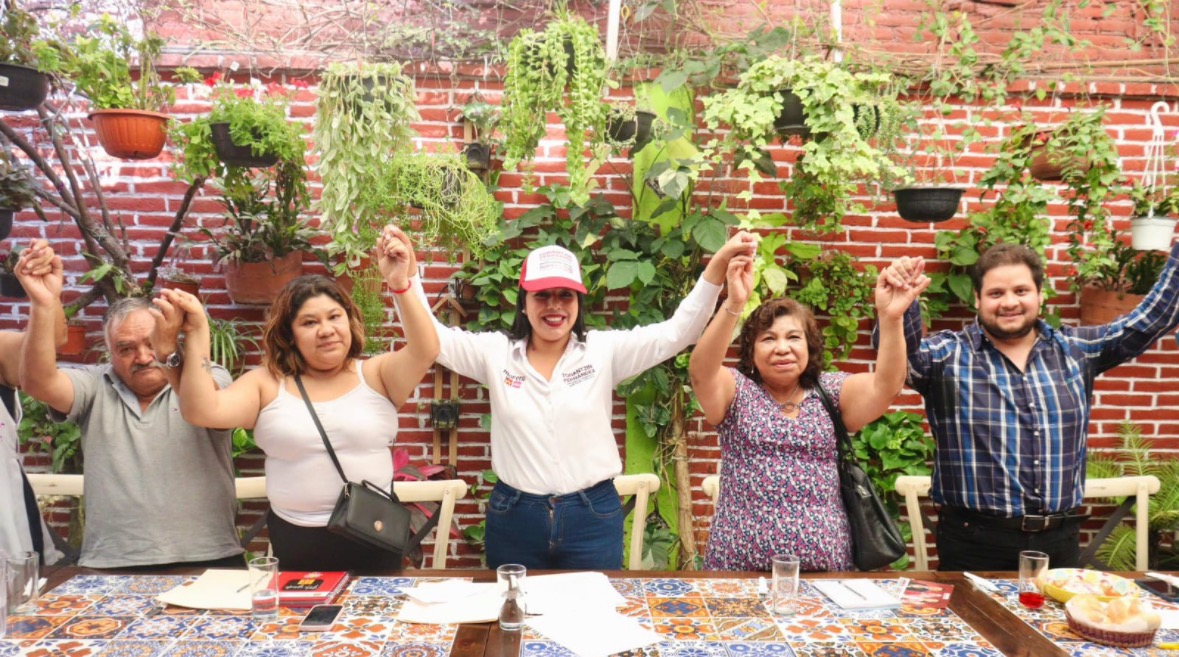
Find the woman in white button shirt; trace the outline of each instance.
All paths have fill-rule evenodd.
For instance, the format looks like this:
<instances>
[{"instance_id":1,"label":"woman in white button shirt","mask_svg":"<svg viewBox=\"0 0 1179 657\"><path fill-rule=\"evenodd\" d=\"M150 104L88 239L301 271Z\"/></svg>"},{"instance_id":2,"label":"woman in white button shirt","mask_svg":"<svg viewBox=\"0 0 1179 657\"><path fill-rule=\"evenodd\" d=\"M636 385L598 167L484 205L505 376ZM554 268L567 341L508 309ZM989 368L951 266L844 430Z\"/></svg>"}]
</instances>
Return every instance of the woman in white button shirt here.
<instances>
[{"instance_id":1,"label":"woman in white button shirt","mask_svg":"<svg viewBox=\"0 0 1179 657\"><path fill-rule=\"evenodd\" d=\"M615 569L622 566L623 515L612 479L623 470L613 426L613 390L619 383L679 353L698 339L713 313L730 258L739 253L752 254L756 237L742 231L727 242L710 261L699 281L668 321L628 330L585 330L584 288L577 256L560 246L542 246L528 255L521 272L516 321L508 336L498 332L474 333L437 324L440 344L439 363L488 387L492 418L491 441L492 466L499 479L488 501L485 540L488 567L514 562L538 569ZM381 237L381 248L406 240L403 232L388 226ZM419 278L409 281L425 300Z\"/></svg>"}]
</instances>

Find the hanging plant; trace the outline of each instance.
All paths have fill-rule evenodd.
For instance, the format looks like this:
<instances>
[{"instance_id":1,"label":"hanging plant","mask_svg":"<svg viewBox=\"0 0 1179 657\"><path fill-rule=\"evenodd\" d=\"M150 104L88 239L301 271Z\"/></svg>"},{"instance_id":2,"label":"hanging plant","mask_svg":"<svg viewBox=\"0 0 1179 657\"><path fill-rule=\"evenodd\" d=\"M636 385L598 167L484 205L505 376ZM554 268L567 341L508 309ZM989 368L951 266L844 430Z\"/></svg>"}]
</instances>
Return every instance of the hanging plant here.
<instances>
[{"instance_id":1,"label":"hanging plant","mask_svg":"<svg viewBox=\"0 0 1179 657\"><path fill-rule=\"evenodd\" d=\"M323 183L322 195L319 201L323 228L333 236L329 251L339 259L334 271L339 275L350 267L358 266L362 258L371 255L377 233L373 228L382 205L373 205L366 194L384 175L387 162L409 152L415 134L410 125L421 118L415 104L415 85L396 63L357 63L331 64L324 73L317 91L316 116L313 137L316 168Z\"/></svg>"},{"instance_id":2,"label":"hanging plant","mask_svg":"<svg viewBox=\"0 0 1179 657\"><path fill-rule=\"evenodd\" d=\"M545 117L549 111L556 112L564 124L566 139L566 170L571 194L578 205L586 204L593 186L591 177L598 164L605 159L608 149L603 138L608 107L601 100L607 85L605 53L597 29L576 15L560 14L541 33L523 29L509 45L506 77L504 84L502 129L504 133L505 169L514 170L521 163L533 160L538 143L546 135ZM586 150L592 151L588 164L585 157Z\"/></svg>"}]
</instances>

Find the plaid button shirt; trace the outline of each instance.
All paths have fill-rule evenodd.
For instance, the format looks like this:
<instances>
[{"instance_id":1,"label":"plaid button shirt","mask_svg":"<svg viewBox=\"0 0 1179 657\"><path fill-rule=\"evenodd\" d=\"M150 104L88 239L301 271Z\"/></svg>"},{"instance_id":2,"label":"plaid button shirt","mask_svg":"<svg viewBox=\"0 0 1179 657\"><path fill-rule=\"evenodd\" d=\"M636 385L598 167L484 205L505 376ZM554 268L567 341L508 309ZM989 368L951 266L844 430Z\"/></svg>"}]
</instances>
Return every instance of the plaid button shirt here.
<instances>
[{"instance_id":1,"label":"plaid button shirt","mask_svg":"<svg viewBox=\"0 0 1179 657\"><path fill-rule=\"evenodd\" d=\"M909 385L923 395L936 446L931 498L938 503L1006 517L1059 512L1079 506L1082 500L1088 431L1094 377L1145 352L1155 341L1179 326L1179 244L1175 245L1156 285L1137 309L1105 326L1054 329L1041 320L1037 326L1039 337L1022 372L994 347L976 322L959 332L943 331L921 340L921 318L915 304L905 316L905 333L909 351Z\"/></svg>"}]
</instances>

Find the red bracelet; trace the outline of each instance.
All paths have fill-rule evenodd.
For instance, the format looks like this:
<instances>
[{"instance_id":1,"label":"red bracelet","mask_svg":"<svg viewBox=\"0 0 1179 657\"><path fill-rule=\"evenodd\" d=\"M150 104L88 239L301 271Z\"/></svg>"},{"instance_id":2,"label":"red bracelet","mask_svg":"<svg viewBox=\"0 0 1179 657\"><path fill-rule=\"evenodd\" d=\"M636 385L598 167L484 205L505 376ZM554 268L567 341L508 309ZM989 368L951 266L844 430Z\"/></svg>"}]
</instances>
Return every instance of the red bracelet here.
<instances>
[{"instance_id":1,"label":"red bracelet","mask_svg":"<svg viewBox=\"0 0 1179 657\"><path fill-rule=\"evenodd\" d=\"M390 288L390 291L394 294L404 294L412 289L412 285L408 285L406 288L398 290L399 289L394 289Z\"/></svg>"}]
</instances>

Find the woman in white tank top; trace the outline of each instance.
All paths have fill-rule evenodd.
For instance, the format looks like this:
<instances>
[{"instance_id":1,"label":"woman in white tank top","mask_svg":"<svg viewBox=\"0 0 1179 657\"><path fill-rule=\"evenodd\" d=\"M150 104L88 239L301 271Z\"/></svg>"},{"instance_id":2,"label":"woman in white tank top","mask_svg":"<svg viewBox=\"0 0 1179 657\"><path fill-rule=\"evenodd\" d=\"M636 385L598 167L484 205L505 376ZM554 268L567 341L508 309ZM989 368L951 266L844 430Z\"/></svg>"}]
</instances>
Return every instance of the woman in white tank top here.
<instances>
[{"instance_id":1,"label":"woman in white tank top","mask_svg":"<svg viewBox=\"0 0 1179 657\"><path fill-rule=\"evenodd\" d=\"M299 376L349 481L369 481L391 491L394 468L389 450L397 431L397 409L408 399L438 354L438 339L427 308L408 290L413 247L404 233L396 229L397 241L386 245L378 260L382 276L392 292L405 334L406 347L365 360L359 360L364 344L363 324L357 306L332 278L305 275L287 285L272 304L263 336L264 366L250 371L223 390L218 390L209 372L210 333L205 311L196 296L167 289L155 301L156 335L173 337L182 329L186 336L183 359L191 364L180 373L170 372L185 420L200 427L250 427L266 456L267 495L272 505L268 520L271 545L284 570L333 570L376 571L399 567L387 552L373 549L325 530L343 484L296 385L294 377ZM176 340L152 340L159 344L172 344Z\"/></svg>"}]
</instances>

